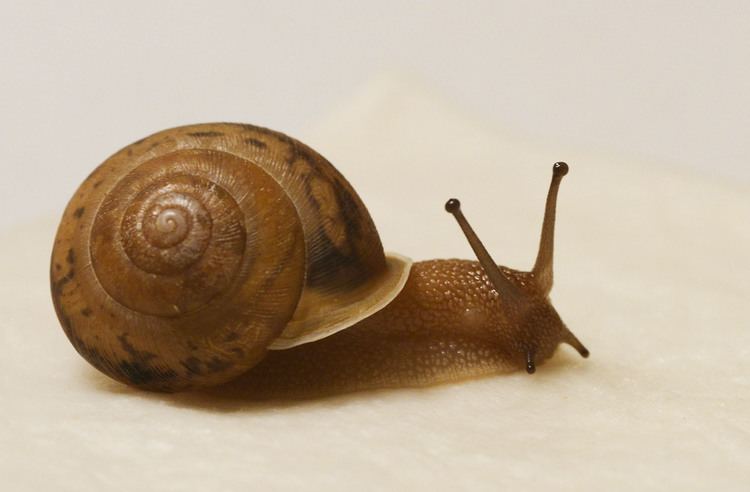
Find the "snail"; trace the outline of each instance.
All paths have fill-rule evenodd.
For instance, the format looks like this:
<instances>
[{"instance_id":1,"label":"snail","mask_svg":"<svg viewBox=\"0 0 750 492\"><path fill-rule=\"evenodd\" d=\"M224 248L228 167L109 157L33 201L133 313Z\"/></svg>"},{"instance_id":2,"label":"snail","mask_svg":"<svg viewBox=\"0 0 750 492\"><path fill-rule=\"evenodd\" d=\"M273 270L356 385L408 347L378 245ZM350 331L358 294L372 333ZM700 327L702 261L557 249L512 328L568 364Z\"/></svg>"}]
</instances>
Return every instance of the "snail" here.
<instances>
[{"instance_id":1,"label":"snail","mask_svg":"<svg viewBox=\"0 0 750 492\"><path fill-rule=\"evenodd\" d=\"M281 133L250 125L222 123L192 125L161 131L121 149L93 171L80 186L64 212L53 246L50 271L52 298L62 328L76 350L97 369L116 380L143 389L169 392L220 385L252 369L268 354L268 360L278 359L280 370L265 370L266 384L273 385L274 374L300 363L301 367L322 365L333 371L347 371L339 363L365 354L346 353L348 339L356 339L369 353L381 355L386 365L361 370L379 372L374 380L384 384L422 385L508 369L524 369L531 374L565 342L586 358L588 351L564 324L550 302L556 198L562 177L569 171L566 163L554 164L537 259L530 273L497 266L464 217L458 200L450 199L444 207L454 216L479 260L433 260L414 262L398 254L385 254L373 221L354 189L328 161L304 144ZM400 367L398 376L389 373L392 363Z\"/></svg>"}]
</instances>

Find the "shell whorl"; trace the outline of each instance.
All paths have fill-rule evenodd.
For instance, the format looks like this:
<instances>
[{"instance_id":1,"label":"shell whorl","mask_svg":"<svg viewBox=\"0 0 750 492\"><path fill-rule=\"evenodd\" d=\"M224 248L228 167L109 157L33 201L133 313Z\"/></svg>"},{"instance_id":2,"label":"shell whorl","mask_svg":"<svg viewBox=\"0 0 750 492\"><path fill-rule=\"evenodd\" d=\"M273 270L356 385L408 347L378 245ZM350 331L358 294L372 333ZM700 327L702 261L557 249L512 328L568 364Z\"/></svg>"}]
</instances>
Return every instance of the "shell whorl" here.
<instances>
[{"instance_id":1,"label":"shell whorl","mask_svg":"<svg viewBox=\"0 0 750 492\"><path fill-rule=\"evenodd\" d=\"M115 379L148 389L176 390L222 383L247 370L259 360L290 319L298 303L306 272L305 242L300 219L286 192L271 176L253 162L219 150L196 148L169 151L159 155L147 154L123 164L115 155L94 173L112 184L84 184L70 205L59 230L53 254L52 278L53 298L64 329L78 351L95 366ZM79 199L87 204L75 209Z\"/></svg>"},{"instance_id":2,"label":"shell whorl","mask_svg":"<svg viewBox=\"0 0 750 492\"><path fill-rule=\"evenodd\" d=\"M97 368L116 379L143 388L171 391L226 382L256 364L269 348L281 348L321 338L347 327L385 305L398 294L408 275L410 261L385 255L373 222L353 188L333 166L313 150L286 135L250 125L232 124L201 124L165 130L134 143L109 158L86 179L68 205L59 228L52 254L51 279L53 301L63 328L76 349Z\"/></svg>"},{"instance_id":3,"label":"shell whorl","mask_svg":"<svg viewBox=\"0 0 750 492\"><path fill-rule=\"evenodd\" d=\"M213 222L211 213L206 209L206 201L214 201L206 194L217 185L209 181L200 182L181 176L175 176L172 182L157 183L142 192L130 205L123 218L121 229L124 250L131 261L145 271L153 273L175 273L183 270L200 259L210 243ZM235 201L218 198L230 202L223 208L231 208L234 216L240 215ZM195 196L193 188L198 188L200 196ZM233 220L239 229L239 216Z\"/></svg>"},{"instance_id":4,"label":"shell whorl","mask_svg":"<svg viewBox=\"0 0 750 492\"><path fill-rule=\"evenodd\" d=\"M166 154L148 161L125 175L105 197L92 226L90 248L93 268L102 286L115 300L136 311L161 316L177 316L197 310L230 289L248 256L252 259L253 251L246 251L248 227L252 232L257 215L267 213L258 209L247 192L257 184L247 177L250 164L220 152L208 150L184 150ZM245 203L239 205L234 197L245 195ZM122 281L122 272L137 288Z\"/></svg>"}]
</instances>

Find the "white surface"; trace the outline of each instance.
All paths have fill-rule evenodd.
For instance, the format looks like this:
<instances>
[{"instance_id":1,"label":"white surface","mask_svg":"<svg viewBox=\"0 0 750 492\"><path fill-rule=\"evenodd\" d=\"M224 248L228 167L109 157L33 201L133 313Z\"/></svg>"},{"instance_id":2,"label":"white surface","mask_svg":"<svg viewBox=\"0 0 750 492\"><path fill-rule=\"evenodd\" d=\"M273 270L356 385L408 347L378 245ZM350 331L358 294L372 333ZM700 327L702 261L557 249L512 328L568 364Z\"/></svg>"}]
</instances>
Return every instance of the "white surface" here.
<instances>
[{"instance_id":1,"label":"white surface","mask_svg":"<svg viewBox=\"0 0 750 492\"><path fill-rule=\"evenodd\" d=\"M368 204L387 247L416 258L470 256L469 247L442 206L447 196L461 197L466 214L498 261L521 269L533 263L552 161L566 159L572 167L560 190L554 302L566 323L593 352L586 361L566 347L532 376L520 373L421 390L408 389L360 393L310 401L261 404L234 394L159 396L129 389L102 377L73 351L54 317L47 286L48 257L57 217L16 228L0 242L0 395L0 475L6 490L568 490L747 490L750 474L750 319L747 312L750 238L748 188L710 182L690 174L622 157L595 155L573 148L553 149L517 142L461 113L421 87L385 77L376 81L303 139L332 160L347 175Z\"/></svg>"},{"instance_id":2,"label":"white surface","mask_svg":"<svg viewBox=\"0 0 750 492\"><path fill-rule=\"evenodd\" d=\"M0 209L0 227L59 210L91 168L116 149L151 132L180 124L209 121L249 121L299 135L376 73L396 67L422 79L482 119L535 140L589 149L604 148L750 182L750 138L750 1L734 0L716 2L587 0L571 2L498 0L407 2L400 0L357 2L322 0L312 2L180 1L0 1Z\"/></svg>"}]
</instances>

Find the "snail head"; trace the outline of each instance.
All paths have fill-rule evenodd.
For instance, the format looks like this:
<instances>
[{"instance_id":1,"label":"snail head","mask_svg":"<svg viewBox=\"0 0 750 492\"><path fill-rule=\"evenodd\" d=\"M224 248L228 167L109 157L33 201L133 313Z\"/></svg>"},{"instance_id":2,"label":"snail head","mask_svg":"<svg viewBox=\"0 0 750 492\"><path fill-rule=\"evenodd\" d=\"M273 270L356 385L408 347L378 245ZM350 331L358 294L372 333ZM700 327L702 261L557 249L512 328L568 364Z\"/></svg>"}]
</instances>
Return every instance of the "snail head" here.
<instances>
[{"instance_id":1,"label":"snail head","mask_svg":"<svg viewBox=\"0 0 750 492\"><path fill-rule=\"evenodd\" d=\"M454 198L446 202L445 209L454 216L475 253L484 272L499 295L499 301L503 306L508 328L512 333L504 333L514 344L519 356L525 357L525 366L528 373L535 373L537 362L549 358L560 343L566 343L575 348L582 357L588 357L589 352L586 348L565 325L556 311L549 301L549 295L553 282L553 266L554 232L557 196L561 180L569 172L569 166L563 162L556 162L553 167L553 175L547 197L539 249L533 269L527 273L500 266L494 261L463 214L460 201Z\"/></svg>"}]
</instances>

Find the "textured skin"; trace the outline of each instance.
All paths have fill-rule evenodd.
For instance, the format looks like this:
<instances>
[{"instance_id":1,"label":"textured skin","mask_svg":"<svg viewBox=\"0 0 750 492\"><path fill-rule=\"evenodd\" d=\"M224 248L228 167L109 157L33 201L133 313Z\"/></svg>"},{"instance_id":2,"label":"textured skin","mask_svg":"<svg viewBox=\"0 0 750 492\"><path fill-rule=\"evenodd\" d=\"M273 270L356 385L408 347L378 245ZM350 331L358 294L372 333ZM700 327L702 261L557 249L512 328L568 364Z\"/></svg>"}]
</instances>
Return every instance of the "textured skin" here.
<instances>
[{"instance_id":1,"label":"textured skin","mask_svg":"<svg viewBox=\"0 0 750 492\"><path fill-rule=\"evenodd\" d=\"M546 298L534 296L533 274L503 268L502 273L529 296L523 305L510 305L499 298L477 261L465 260L430 260L414 264L406 286L396 299L384 309L352 327L319 341L280 351L270 351L259 365L220 390L256 397L306 397L375 388L421 386L526 368L526 350L535 350L537 364L550 357L566 334L560 319Z\"/></svg>"}]
</instances>

